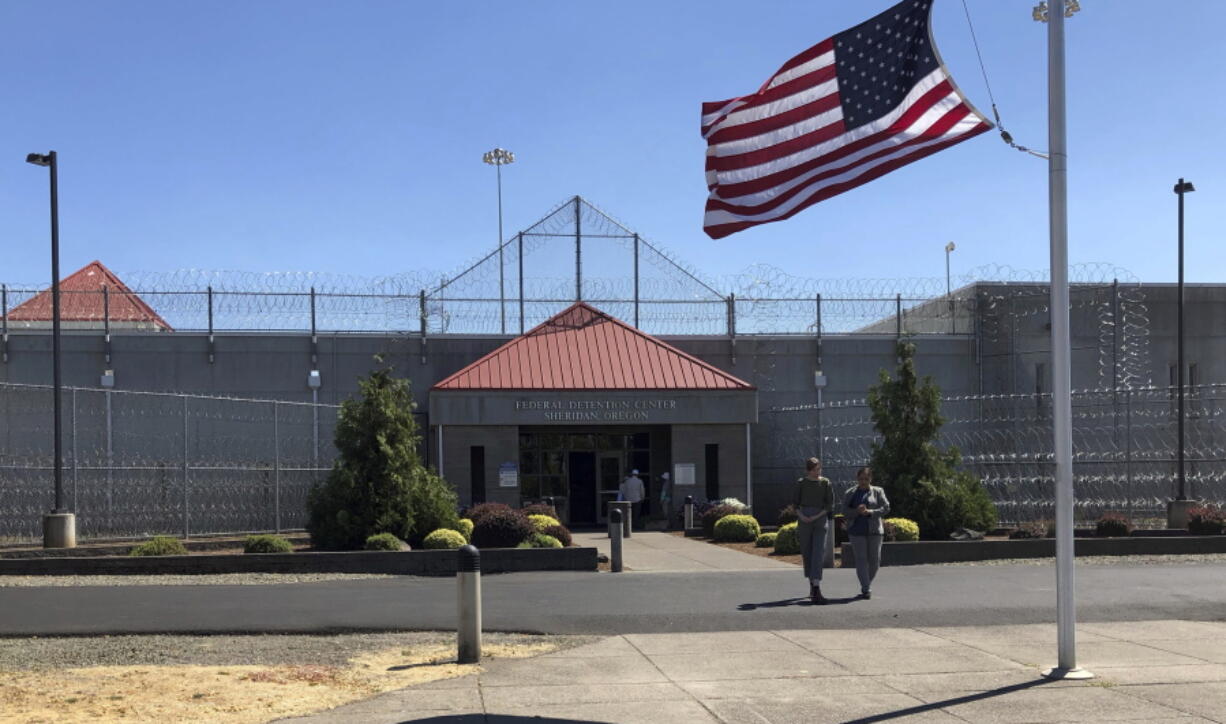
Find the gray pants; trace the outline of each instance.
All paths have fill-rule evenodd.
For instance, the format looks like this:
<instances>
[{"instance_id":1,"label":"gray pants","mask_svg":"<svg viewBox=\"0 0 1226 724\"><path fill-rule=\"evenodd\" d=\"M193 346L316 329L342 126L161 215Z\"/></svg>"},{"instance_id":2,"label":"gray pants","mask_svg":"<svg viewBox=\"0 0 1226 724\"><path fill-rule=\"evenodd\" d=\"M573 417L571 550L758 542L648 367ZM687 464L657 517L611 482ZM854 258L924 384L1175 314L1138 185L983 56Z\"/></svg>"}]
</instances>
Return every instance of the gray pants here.
<instances>
[{"instance_id":1,"label":"gray pants","mask_svg":"<svg viewBox=\"0 0 1226 724\"><path fill-rule=\"evenodd\" d=\"M798 533L805 577L809 579L811 583L818 584L822 579L828 516L824 514L812 523L798 523ZM806 511L804 515L812 515Z\"/></svg>"},{"instance_id":2,"label":"gray pants","mask_svg":"<svg viewBox=\"0 0 1226 724\"><path fill-rule=\"evenodd\" d=\"M883 539L882 535L850 535L849 538L853 548L856 569L862 592L866 593L870 591L871 584L879 569L881 548Z\"/></svg>"}]
</instances>

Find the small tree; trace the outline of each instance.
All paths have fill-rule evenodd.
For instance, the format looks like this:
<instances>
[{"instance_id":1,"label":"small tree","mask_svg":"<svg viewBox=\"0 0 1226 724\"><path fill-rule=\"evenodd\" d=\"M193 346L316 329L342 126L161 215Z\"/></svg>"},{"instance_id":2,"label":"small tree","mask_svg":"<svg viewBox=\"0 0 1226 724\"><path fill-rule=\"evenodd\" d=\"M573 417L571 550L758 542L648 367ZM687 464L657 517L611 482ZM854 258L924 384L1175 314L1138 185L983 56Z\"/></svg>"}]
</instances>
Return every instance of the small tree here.
<instances>
[{"instance_id":1,"label":"small tree","mask_svg":"<svg viewBox=\"0 0 1226 724\"><path fill-rule=\"evenodd\" d=\"M941 417L939 389L929 377L919 378L914 366L915 345L901 342L896 346L899 363L894 378L884 369L879 372L879 382L868 390L868 402L880 440L873 443L871 464L875 477L887 490L894 512L915 521L925 538L944 539L959 526L984 530L995 526L997 517L995 508L981 482L968 472L956 470L962 456L956 446L941 450L934 443L945 420Z\"/></svg>"},{"instance_id":2,"label":"small tree","mask_svg":"<svg viewBox=\"0 0 1226 724\"><path fill-rule=\"evenodd\" d=\"M417 451L421 435L412 414L414 404L407 380L393 378L390 369L380 369L359 381L360 397L343 402L334 436L338 454L327 480L312 489L308 499L308 531L315 548L339 550L360 550L369 536L386 532L417 547L430 531L456 525L456 496L444 480L423 466Z\"/></svg>"}]
</instances>

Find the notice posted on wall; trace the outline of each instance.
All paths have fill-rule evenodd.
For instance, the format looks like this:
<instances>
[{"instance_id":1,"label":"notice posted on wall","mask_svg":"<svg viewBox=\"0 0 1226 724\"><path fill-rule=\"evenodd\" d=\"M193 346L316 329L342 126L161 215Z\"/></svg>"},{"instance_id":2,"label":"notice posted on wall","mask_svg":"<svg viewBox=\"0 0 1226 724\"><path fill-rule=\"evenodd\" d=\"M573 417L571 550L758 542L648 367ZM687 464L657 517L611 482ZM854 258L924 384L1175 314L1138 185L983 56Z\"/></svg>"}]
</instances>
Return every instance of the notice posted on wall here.
<instances>
[{"instance_id":1,"label":"notice posted on wall","mask_svg":"<svg viewBox=\"0 0 1226 724\"><path fill-rule=\"evenodd\" d=\"M693 486L695 483L695 463L676 463L674 466L674 486Z\"/></svg>"},{"instance_id":2,"label":"notice posted on wall","mask_svg":"<svg viewBox=\"0 0 1226 724\"><path fill-rule=\"evenodd\" d=\"M519 477L517 464L513 462L505 462L499 465L499 487L510 488L519 487Z\"/></svg>"}]
</instances>

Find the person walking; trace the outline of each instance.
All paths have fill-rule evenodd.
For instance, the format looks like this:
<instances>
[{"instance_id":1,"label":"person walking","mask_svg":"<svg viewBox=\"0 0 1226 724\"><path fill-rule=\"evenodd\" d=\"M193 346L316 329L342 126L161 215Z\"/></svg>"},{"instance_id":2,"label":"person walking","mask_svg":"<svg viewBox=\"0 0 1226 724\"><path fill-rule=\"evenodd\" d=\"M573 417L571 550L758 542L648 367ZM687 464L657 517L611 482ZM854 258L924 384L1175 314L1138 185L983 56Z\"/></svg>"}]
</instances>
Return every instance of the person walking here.
<instances>
[{"instance_id":1,"label":"person walking","mask_svg":"<svg viewBox=\"0 0 1226 724\"><path fill-rule=\"evenodd\" d=\"M798 533L802 557L804 574L810 583L810 599L814 604L823 605L827 603L820 590L823 569L828 519L834 505L833 484L826 478L821 476L822 464L818 458L812 457L806 461L806 475L797 480L793 501L798 515Z\"/></svg>"},{"instance_id":2,"label":"person walking","mask_svg":"<svg viewBox=\"0 0 1226 724\"><path fill-rule=\"evenodd\" d=\"M870 467L862 467L857 472L857 485L846 491L843 503L845 520L849 521L847 526L848 536L853 548L857 574L861 588L860 598L871 599L871 584L879 569L882 544L884 533L883 519L889 513L890 505L883 488L872 485L872 472Z\"/></svg>"},{"instance_id":3,"label":"person walking","mask_svg":"<svg viewBox=\"0 0 1226 724\"><path fill-rule=\"evenodd\" d=\"M643 481L638 477L639 471L635 468L622 482L619 489L620 499L631 503L631 522L633 528L641 528L642 504L645 494Z\"/></svg>"}]
</instances>

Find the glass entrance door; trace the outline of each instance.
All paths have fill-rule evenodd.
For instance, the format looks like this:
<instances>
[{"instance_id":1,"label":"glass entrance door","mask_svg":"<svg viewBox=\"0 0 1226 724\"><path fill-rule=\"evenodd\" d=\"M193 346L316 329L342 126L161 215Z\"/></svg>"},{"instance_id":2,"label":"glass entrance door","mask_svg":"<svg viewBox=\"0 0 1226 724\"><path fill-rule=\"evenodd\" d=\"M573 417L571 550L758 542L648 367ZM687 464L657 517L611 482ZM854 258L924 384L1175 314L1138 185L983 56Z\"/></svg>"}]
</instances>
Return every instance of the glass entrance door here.
<instances>
[{"instance_id":1,"label":"glass entrance door","mask_svg":"<svg viewBox=\"0 0 1226 724\"><path fill-rule=\"evenodd\" d=\"M623 455L619 452L605 452L599 454L598 461L597 480L598 488L597 492L598 514L599 523L607 524L608 516L608 503L617 500L620 486L623 476Z\"/></svg>"}]
</instances>

